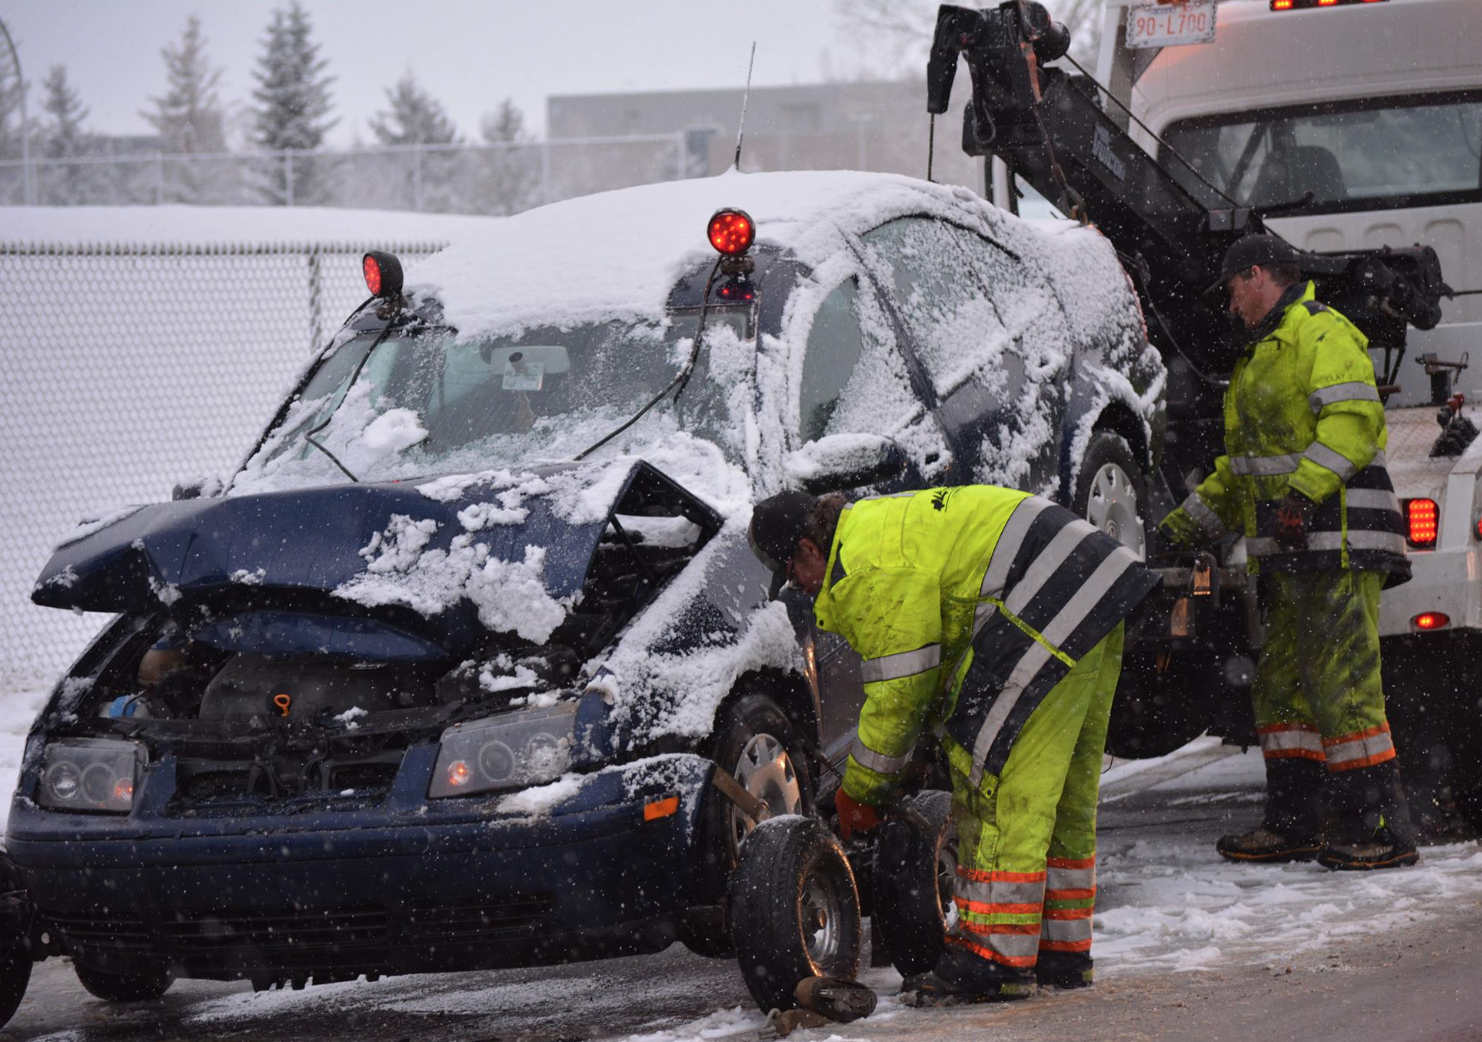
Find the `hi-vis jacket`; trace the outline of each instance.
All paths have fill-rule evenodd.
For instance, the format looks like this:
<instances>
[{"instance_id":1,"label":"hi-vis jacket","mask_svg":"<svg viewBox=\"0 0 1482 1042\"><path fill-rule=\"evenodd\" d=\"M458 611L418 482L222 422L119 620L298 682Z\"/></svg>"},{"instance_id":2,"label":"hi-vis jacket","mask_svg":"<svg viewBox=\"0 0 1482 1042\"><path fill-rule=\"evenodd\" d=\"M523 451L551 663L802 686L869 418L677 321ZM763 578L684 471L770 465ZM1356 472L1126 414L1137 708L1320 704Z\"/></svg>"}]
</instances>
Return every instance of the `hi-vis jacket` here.
<instances>
[{"instance_id":1,"label":"hi-vis jacket","mask_svg":"<svg viewBox=\"0 0 1482 1042\"><path fill-rule=\"evenodd\" d=\"M1315 301L1311 282L1292 286L1273 310L1268 324L1234 367L1224 401L1226 455L1217 458L1215 470L1162 524L1177 541L1188 543L1243 532L1254 570L1293 572L1349 568L1388 571L1391 584L1409 579L1403 519L1386 467L1387 428L1364 335L1341 314ZM1276 511L1290 488L1316 502L1305 551L1281 552L1272 537Z\"/></svg>"},{"instance_id":2,"label":"hi-vis jacket","mask_svg":"<svg viewBox=\"0 0 1482 1042\"><path fill-rule=\"evenodd\" d=\"M860 501L843 510L830 549L825 580L814 605L819 627L842 635L861 656L866 698L843 786L857 800L877 804L887 799L924 728L929 726L971 754L974 786L985 772L999 775L1014 738L1037 705L1080 658L1116 627L1157 582L1130 550L1070 512L1040 497L989 485L934 489ZM967 670L986 671L989 683L972 682L958 699Z\"/></svg>"}]
</instances>

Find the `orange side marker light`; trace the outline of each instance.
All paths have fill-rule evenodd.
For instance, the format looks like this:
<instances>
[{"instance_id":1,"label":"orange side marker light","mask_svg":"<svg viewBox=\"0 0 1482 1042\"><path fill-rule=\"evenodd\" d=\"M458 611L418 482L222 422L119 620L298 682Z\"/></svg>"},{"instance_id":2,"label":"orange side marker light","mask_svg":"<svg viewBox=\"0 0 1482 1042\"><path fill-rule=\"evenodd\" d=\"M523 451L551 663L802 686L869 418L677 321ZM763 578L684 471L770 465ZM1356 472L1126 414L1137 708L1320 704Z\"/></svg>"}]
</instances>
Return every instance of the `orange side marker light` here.
<instances>
[{"instance_id":1,"label":"orange side marker light","mask_svg":"<svg viewBox=\"0 0 1482 1042\"><path fill-rule=\"evenodd\" d=\"M644 806L643 815L645 822L656 820L676 814L679 807L679 796L671 796L666 798L648 803Z\"/></svg>"}]
</instances>

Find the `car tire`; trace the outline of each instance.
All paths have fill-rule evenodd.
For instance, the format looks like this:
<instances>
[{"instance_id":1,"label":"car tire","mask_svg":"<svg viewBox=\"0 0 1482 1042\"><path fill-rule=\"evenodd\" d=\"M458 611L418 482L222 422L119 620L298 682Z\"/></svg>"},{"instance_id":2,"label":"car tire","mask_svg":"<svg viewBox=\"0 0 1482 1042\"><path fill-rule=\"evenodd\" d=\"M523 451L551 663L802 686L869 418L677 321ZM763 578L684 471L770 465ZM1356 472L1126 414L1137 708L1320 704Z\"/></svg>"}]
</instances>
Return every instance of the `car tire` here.
<instances>
[{"instance_id":1,"label":"car tire","mask_svg":"<svg viewBox=\"0 0 1482 1042\"><path fill-rule=\"evenodd\" d=\"M26 992L32 971L33 961L29 952L23 943L13 943L5 946L0 957L0 1028L4 1027L14 1015Z\"/></svg>"},{"instance_id":2,"label":"car tire","mask_svg":"<svg viewBox=\"0 0 1482 1042\"><path fill-rule=\"evenodd\" d=\"M1105 430L1094 430L1087 448L1077 479L1072 508L1074 512L1134 551L1142 559L1146 558L1146 526L1142 514L1147 502L1146 478L1128 442L1121 435Z\"/></svg>"},{"instance_id":3,"label":"car tire","mask_svg":"<svg viewBox=\"0 0 1482 1042\"><path fill-rule=\"evenodd\" d=\"M80 962L74 962L74 968L81 984L91 995L108 1002L121 1003L153 1000L162 997L173 984L173 976L166 967L144 968L136 972L121 974L100 970Z\"/></svg>"},{"instance_id":4,"label":"car tire","mask_svg":"<svg viewBox=\"0 0 1482 1042\"><path fill-rule=\"evenodd\" d=\"M953 816L951 793L928 790L909 797L909 804L930 826L927 830L903 817L893 817L882 826L875 850L873 909L874 927L893 965L904 977L933 970L945 949L945 936L955 918L954 891L957 863L957 832Z\"/></svg>"},{"instance_id":5,"label":"car tire","mask_svg":"<svg viewBox=\"0 0 1482 1042\"><path fill-rule=\"evenodd\" d=\"M731 890L731 931L738 962L752 996L763 1011L794 1008L796 984L811 976L826 976L852 981L858 973L862 943L860 904L852 870L840 842L822 823L810 818L790 817L775 819L755 830L747 841Z\"/></svg>"},{"instance_id":6,"label":"car tire","mask_svg":"<svg viewBox=\"0 0 1482 1042\"><path fill-rule=\"evenodd\" d=\"M808 764L794 723L771 695L754 691L740 695L723 712L709 749L710 758L721 768L730 772L751 794L766 803L772 815L813 813L813 790ZM697 844L697 904L720 904L731 876L738 864L742 846L755 824L720 792L711 790L707 798ZM707 957L727 957L733 954L729 932L712 919L686 919L680 927L680 939L692 952Z\"/></svg>"}]
</instances>

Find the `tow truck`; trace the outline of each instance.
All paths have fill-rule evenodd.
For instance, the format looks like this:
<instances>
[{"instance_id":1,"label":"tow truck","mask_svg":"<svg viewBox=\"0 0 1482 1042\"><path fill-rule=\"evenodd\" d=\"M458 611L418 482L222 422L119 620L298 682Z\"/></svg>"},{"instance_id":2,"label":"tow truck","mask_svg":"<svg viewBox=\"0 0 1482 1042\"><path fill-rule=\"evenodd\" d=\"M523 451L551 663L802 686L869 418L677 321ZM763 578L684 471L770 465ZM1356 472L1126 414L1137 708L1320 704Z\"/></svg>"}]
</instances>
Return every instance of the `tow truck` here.
<instances>
[{"instance_id":1,"label":"tow truck","mask_svg":"<svg viewBox=\"0 0 1482 1042\"><path fill-rule=\"evenodd\" d=\"M988 10L942 5L928 68L928 110L945 113L960 57L973 81L961 137L966 153L992 157L986 192L1012 210L1025 190L1037 193L1066 215L1094 223L1111 239L1140 298L1149 336L1169 367L1169 430L1141 512L1148 530L1210 471L1222 447L1224 377L1212 361L1230 329L1221 299L1206 295L1227 246L1247 232L1274 231L1304 250L1303 269L1321 300L1348 316L1368 337L1389 425L1388 466L1406 515L1413 580L1383 594L1381 632L1390 711L1414 803L1435 832L1452 826L1442 809L1454 805L1471 827L1482 827L1482 724L1474 680L1482 637L1482 450L1461 383L1482 330L1477 244L1482 216L1482 63L1463 49L1472 5L1463 0L1233 0L1154 4L1151 0L1108 0L1095 76L1069 58L1069 33L1031 0L1013 0ZM1247 689L1263 638L1256 592L1241 538L1211 554L1158 555L1164 594L1135 632L1109 740L1110 751L1132 757L1164 754L1205 730L1239 744L1254 744ZM1202 43L1158 48L1187 25ZM1448 273L1465 280L1458 294L1442 278L1442 256ZM1414 61L1423 40L1428 60Z\"/></svg>"}]
</instances>

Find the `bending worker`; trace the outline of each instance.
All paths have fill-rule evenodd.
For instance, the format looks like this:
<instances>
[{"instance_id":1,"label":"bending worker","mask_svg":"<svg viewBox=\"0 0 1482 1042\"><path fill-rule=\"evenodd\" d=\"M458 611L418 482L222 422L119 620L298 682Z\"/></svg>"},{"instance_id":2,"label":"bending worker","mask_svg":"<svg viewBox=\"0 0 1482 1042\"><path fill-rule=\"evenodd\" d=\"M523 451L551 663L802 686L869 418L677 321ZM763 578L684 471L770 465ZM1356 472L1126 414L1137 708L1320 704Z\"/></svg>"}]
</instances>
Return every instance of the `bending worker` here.
<instances>
[{"instance_id":1,"label":"bending worker","mask_svg":"<svg viewBox=\"0 0 1482 1042\"><path fill-rule=\"evenodd\" d=\"M1412 864L1418 857L1385 711L1381 682L1378 613L1381 587L1408 579L1403 520L1383 458L1388 433L1365 337L1343 315L1315 301L1313 283L1300 279L1295 249L1274 235L1249 235L1229 247L1220 272L1232 312L1248 329L1247 345L1235 361L1224 403L1226 454L1217 459L1214 472L1160 526L1176 544L1192 546L1236 533L1245 534L1252 571L1258 571L1267 633L1251 695L1268 778L1264 822L1251 832L1221 838L1216 849L1229 859L1264 862L1316 859L1330 868L1367 869Z\"/></svg>"},{"instance_id":2,"label":"bending worker","mask_svg":"<svg viewBox=\"0 0 1482 1042\"><path fill-rule=\"evenodd\" d=\"M788 491L757 504L750 529L753 550L774 572L774 590L789 578L814 598L817 626L842 635L861 656L866 699L835 806L843 836L875 827L925 729L938 735L952 778L960 855L954 895L959 914L935 970L904 982L920 1003L1006 999L1033 994L1037 982L1069 987L1091 984L1096 802L1109 711L1121 666L1124 618L1157 582L1129 550L1060 506L1020 491L986 486L935 489L855 502Z\"/></svg>"}]
</instances>

